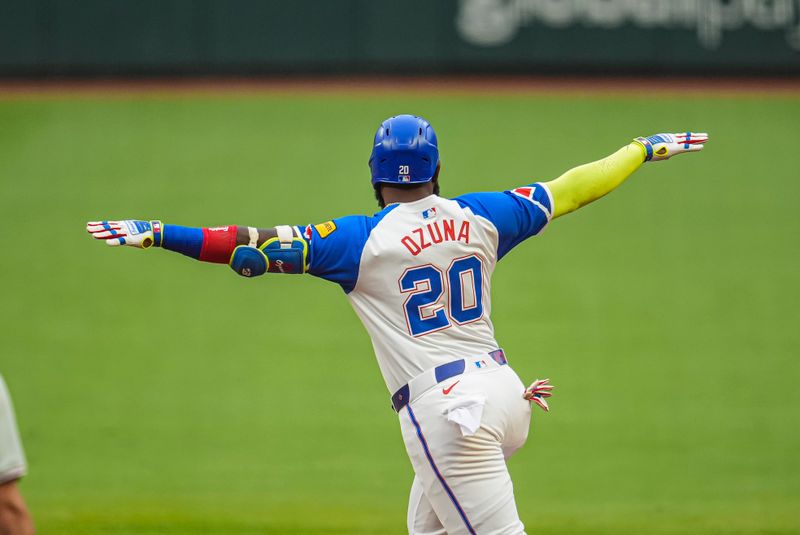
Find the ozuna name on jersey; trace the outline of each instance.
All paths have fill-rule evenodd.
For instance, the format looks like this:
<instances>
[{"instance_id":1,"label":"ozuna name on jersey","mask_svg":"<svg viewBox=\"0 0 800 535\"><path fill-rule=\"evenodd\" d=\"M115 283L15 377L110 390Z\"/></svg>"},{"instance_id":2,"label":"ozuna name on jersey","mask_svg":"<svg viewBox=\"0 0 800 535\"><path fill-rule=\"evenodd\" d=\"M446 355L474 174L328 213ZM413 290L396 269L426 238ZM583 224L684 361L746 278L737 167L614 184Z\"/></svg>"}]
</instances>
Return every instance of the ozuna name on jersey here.
<instances>
[{"instance_id":1,"label":"ozuna name on jersey","mask_svg":"<svg viewBox=\"0 0 800 535\"><path fill-rule=\"evenodd\" d=\"M413 256L417 256L421 251L430 247L444 242L459 241L469 244L470 224L468 220L460 221L458 231L456 231L456 221L452 219L447 219L440 222L436 221L415 229L409 234L404 236L400 241Z\"/></svg>"}]
</instances>

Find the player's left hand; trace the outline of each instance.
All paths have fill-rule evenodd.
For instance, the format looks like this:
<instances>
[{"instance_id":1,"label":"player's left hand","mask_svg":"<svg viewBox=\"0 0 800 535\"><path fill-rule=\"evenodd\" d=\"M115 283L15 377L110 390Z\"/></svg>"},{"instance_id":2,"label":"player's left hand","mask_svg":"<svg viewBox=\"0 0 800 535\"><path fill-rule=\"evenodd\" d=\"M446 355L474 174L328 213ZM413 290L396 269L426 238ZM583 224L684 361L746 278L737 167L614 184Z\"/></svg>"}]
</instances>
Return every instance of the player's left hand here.
<instances>
[{"instance_id":1,"label":"player's left hand","mask_svg":"<svg viewBox=\"0 0 800 535\"><path fill-rule=\"evenodd\" d=\"M704 133L682 132L684 133L662 133L647 137L640 137L633 140L639 144L645 149L645 161L659 161L668 159L677 154L701 151L709 138L708 133Z\"/></svg>"},{"instance_id":2,"label":"player's left hand","mask_svg":"<svg viewBox=\"0 0 800 535\"><path fill-rule=\"evenodd\" d=\"M549 413L549 406L545 398L552 397L552 392L551 391L554 387L554 385L549 384L549 379L545 379L541 380L537 379L527 388L523 395L524 398L536 404L545 411Z\"/></svg>"}]
</instances>

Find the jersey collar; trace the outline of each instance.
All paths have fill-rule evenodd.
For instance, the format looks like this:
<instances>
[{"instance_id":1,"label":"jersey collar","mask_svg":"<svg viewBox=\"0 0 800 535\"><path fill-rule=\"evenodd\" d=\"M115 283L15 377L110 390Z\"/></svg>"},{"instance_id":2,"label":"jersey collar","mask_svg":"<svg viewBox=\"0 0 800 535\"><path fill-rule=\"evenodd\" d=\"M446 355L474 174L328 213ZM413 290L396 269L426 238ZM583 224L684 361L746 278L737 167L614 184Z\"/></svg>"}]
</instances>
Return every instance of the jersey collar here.
<instances>
[{"instance_id":1,"label":"jersey collar","mask_svg":"<svg viewBox=\"0 0 800 535\"><path fill-rule=\"evenodd\" d=\"M397 202L389 204L385 207L396 206L403 206L416 207L423 204L429 203L436 199L440 197L435 194L432 194L428 196L414 201L402 202Z\"/></svg>"}]
</instances>

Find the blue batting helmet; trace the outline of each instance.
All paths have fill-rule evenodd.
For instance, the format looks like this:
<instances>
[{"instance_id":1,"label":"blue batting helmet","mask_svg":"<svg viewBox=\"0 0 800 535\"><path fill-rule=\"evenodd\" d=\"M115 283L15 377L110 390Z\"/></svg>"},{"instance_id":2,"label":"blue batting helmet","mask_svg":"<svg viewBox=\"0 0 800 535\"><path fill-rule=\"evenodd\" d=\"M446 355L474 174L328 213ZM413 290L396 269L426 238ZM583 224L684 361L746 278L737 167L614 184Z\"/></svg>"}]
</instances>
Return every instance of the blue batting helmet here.
<instances>
[{"instance_id":1,"label":"blue batting helmet","mask_svg":"<svg viewBox=\"0 0 800 535\"><path fill-rule=\"evenodd\" d=\"M436 171L439 161L439 155L436 135L430 124L423 118L412 115L398 115L385 120L378 129L375 135L373 148L369 161L373 185L380 183L397 183L402 184L421 183L430 182Z\"/></svg>"}]
</instances>

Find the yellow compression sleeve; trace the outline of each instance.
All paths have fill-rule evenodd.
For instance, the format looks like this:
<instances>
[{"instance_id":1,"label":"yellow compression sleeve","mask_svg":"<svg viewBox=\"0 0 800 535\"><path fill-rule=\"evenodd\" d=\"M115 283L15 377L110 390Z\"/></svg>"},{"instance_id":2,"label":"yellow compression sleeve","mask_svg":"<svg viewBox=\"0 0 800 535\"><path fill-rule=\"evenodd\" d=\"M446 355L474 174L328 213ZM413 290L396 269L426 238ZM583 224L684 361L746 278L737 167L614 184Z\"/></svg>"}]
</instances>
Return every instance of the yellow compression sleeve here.
<instances>
[{"instance_id":1,"label":"yellow compression sleeve","mask_svg":"<svg viewBox=\"0 0 800 535\"><path fill-rule=\"evenodd\" d=\"M556 179L546 183L553 197L554 209L553 218L564 215L600 198L613 190L617 187L644 163L646 153L644 147L634 141L606 158L571 169Z\"/></svg>"}]
</instances>

